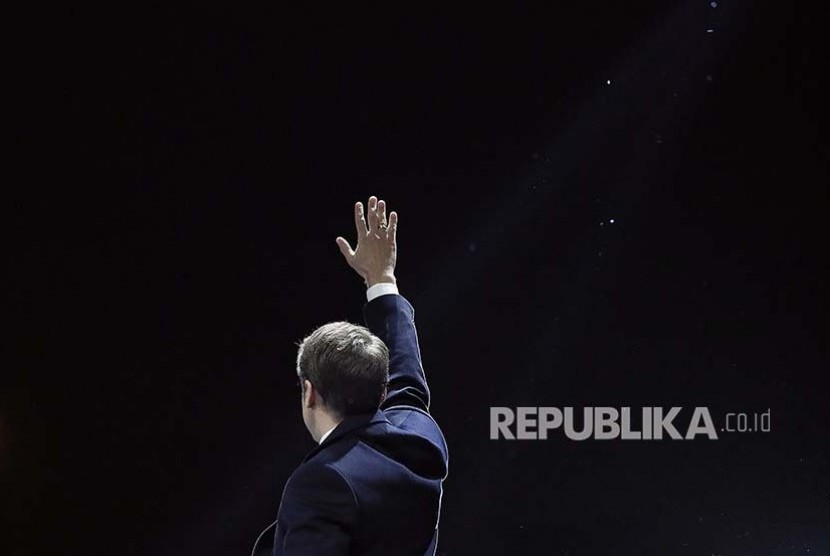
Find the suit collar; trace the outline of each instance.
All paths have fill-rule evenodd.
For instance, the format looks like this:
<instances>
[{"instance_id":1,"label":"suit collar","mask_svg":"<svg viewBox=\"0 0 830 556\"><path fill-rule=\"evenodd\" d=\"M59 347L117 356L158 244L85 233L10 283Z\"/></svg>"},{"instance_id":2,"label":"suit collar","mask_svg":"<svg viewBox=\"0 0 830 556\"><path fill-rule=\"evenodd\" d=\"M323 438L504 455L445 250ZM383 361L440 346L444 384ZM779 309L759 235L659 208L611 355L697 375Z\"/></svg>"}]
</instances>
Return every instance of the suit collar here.
<instances>
[{"instance_id":1,"label":"suit collar","mask_svg":"<svg viewBox=\"0 0 830 556\"><path fill-rule=\"evenodd\" d=\"M312 457L322 449L330 445L350 433L358 429L363 428L376 423L390 423L381 409L376 412L349 416L345 417L332 431L325 440L307 454L303 460L305 462Z\"/></svg>"}]
</instances>

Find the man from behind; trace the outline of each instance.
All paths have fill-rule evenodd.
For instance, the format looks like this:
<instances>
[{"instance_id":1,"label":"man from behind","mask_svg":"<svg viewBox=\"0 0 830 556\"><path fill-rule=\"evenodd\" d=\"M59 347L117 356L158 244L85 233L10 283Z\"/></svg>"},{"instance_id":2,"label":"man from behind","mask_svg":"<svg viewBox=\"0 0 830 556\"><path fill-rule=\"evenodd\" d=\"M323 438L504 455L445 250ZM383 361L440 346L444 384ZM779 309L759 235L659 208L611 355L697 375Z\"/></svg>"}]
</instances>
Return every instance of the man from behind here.
<instances>
[{"instance_id":1,"label":"man from behind","mask_svg":"<svg viewBox=\"0 0 830 556\"><path fill-rule=\"evenodd\" d=\"M348 264L364 279L367 287L364 315L367 328L344 322L328 323L313 332L299 345L297 371L301 392L303 421L318 446L308 454L286 483L276 521L259 536L253 554L326 556L330 555L403 556L434 555L436 548L443 482L448 472L448 452L441 430L429 413L430 395L421 361L412 306L398 292L395 275L397 214L392 211L387 218L385 202L371 196L365 210L361 202L354 205L357 240L355 249L341 236L336 241Z\"/></svg>"}]
</instances>

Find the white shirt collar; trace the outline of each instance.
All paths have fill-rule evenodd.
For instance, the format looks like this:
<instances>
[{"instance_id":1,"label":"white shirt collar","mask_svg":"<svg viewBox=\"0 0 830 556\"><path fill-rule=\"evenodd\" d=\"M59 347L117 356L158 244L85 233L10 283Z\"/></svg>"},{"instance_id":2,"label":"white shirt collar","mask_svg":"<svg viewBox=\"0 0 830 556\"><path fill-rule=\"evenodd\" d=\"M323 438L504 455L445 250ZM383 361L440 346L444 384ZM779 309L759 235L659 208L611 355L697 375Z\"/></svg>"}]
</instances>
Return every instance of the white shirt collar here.
<instances>
[{"instance_id":1,"label":"white shirt collar","mask_svg":"<svg viewBox=\"0 0 830 556\"><path fill-rule=\"evenodd\" d=\"M327 431L322 435L318 444L322 444L324 441L336 427L336 424L335 427L333 427Z\"/></svg>"}]
</instances>

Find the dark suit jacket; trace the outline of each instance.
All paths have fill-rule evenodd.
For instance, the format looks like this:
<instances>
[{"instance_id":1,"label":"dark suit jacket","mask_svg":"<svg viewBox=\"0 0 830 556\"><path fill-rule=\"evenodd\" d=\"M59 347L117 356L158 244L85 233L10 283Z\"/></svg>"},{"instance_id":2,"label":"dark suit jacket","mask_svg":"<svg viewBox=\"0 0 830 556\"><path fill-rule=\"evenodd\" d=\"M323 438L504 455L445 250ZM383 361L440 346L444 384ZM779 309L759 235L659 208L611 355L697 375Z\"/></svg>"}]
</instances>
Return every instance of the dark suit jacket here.
<instances>
[{"instance_id":1,"label":"dark suit jacket","mask_svg":"<svg viewBox=\"0 0 830 556\"><path fill-rule=\"evenodd\" d=\"M310 452L286 483L276 522L260 536L254 549L254 555L269 554L271 531L274 527L272 555L283 556L313 555L420 556L435 554L443 480L448 474L448 456L446 444L440 429L428 412L430 397L421 363L412 307L401 295L383 295L366 304L363 315L370 330L385 342L390 352L390 380L386 399L376 413L346 417L330 434L323 443Z\"/></svg>"}]
</instances>

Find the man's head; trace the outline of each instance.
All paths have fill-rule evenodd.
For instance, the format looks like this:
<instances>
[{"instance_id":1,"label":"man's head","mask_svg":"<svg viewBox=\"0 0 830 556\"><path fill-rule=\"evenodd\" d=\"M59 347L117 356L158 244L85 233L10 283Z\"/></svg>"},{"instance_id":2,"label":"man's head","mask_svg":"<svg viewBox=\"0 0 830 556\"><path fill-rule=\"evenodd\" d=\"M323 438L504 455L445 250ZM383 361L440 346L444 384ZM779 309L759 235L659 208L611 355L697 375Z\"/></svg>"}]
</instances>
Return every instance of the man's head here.
<instances>
[{"instance_id":1,"label":"man's head","mask_svg":"<svg viewBox=\"0 0 830 556\"><path fill-rule=\"evenodd\" d=\"M315 440L319 441L320 436L346 416L376 411L385 396L388 382L389 352L384 342L364 327L345 322L334 322L321 326L300 342L297 360L297 372L302 391L302 408L304 422Z\"/></svg>"}]
</instances>

